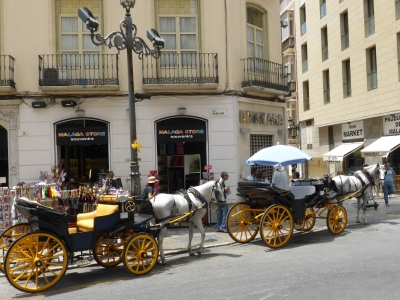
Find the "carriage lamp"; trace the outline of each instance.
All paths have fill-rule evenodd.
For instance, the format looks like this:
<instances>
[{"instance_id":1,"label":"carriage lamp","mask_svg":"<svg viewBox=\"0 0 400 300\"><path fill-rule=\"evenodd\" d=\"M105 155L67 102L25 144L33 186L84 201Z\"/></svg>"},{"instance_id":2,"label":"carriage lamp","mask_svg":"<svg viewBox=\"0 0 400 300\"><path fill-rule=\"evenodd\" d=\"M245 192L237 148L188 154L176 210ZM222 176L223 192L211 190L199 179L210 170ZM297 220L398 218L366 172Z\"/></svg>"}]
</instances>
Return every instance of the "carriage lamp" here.
<instances>
[{"instance_id":1,"label":"carriage lamp","mask_svg":"<svg viewBox=\"0 0 400 300\"><path fill-rule=\"evenodd\" d=\"M293 139L297 138L300 125L295 125L293 124L293 120L290 116L288 119L288 133L289 137Z\"/></svg>"},{"instance_id":2,"label":"carriage lamp","mask_svg":"<svg viewBox=\"0 0 400 300\"><path fill-rule=\"evenodd\" d=\"M127 50L128 87L129 101L130 135L130 141L128 145L130 145L137 140L135 109L135 101L133 71L132 51L138 55L139 59L143 59L143 57L151 56L157 59L161 54L161 50L164 46L164 40L154 28L147 31L147 38L151 41L153 48L151 49L142 38L137 36L137 29L136 25L132 23L132 18L129 10L134 7L136 0L120 0L120 3L126 11L125 18L120 23L120 30L111 32L105 37L95 32L99 27L98 21L94 17L90 10L84 7L78 9L78 16L86 25L90 32L90 37L93 44L97 46L105 45L109 48L115 47L119 54L121 50ZM131 196L135 199L141 198L141 191L140 176L138 160L138 150L130 146L131 152L130 175L131 188Z\"/></svg>"}]
</instances>

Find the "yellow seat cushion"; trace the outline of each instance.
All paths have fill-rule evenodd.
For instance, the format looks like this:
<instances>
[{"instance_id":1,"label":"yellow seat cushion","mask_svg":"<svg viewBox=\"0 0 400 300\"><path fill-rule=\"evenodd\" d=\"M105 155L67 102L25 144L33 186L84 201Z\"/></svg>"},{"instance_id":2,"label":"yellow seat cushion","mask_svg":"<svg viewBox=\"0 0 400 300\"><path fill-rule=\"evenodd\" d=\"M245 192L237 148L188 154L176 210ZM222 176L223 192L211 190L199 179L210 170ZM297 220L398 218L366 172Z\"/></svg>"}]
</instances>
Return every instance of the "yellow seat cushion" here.
<instances>
[{"instance_id":1,"label":"yellow seat cushion","mask_svg":"<svg viewBox=\"0 0 400 300\"><path fill-rule=\"evenodd\" d=\"M73 234L77 233L77 228L75 227L72 227L68 228L68 230L69 234Z\"/></svg>"},{"instance_id":2,"label":"yellow seat cushion","mask_svg":"<svg viewBox=\"0 0 400 300\"><path fill-rule=\"evenodd\" d=\"M79 229L79 231L90 231L94 230L94 218L97 217L110 215L118 211L118 205L117 205L98 204L96 211L90 212L91 213L78 214L77 217L77 226Z\"/></svg>"}]
</instances>

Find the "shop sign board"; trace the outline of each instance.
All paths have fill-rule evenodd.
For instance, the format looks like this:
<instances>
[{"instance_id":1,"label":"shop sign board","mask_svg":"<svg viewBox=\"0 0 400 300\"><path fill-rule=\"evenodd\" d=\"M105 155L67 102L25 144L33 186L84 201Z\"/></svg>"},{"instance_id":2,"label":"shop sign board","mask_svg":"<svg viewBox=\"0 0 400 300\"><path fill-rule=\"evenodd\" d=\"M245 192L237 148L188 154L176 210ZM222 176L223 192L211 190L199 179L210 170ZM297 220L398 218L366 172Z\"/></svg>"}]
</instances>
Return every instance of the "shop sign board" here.
<instances>
[{"instance_id":1,"label":"shop sign board","mask_svg":"<svg viewBox=\"0 0 400 300\"><path fill-rule=\"evenodd\" d=\"M189 123L188 125L178 126L157 127L157 143L182 142L206 142L206 130L205 126L198 125L192 126Z\"/></svg>"},{"instance_id":2,"label":"shop sign board","mask_svg":"<svg viewBox=\"0 0 400 300\"><path fill-rule=\"evenodd\" d=\"M398 114L396 115L391 115L383 117L382 121L383 123L383 135L399 135L400 133L400 115Z\"/></svg>"},{"instance_id":3,"label":"shop sign board","mask_svg":"<svg viewBox=\"0 0 400 300\"><path fill-rule=\"evenodd\" d=\"M343 124L342 125L342 140L347 140L362 139L364 138L364 134L363 121L358 121L354 122L351 122Z\"/></svg>"},{"instance_id":4,"label":"shop sign board","mask_svg":"<svg viewBox=\"0 0 400 300\"><path fill-rule=\"evenodd\" d=\"M58 146L73 145L91 145L108 144L108 133L106 128L85 127L83 128L57 128L56 133L56 143Z\"/></svg>"},{"instance_id":5,"label":"shop sign board","mask_svg":"<svg viewBox=\"0 0 400 300\"><path fill-rule=\"evenodd\" d=\"M210 109L210 115L213 116L229 116L229 112L228 109L214 108L215 109Z\"/></svg>"}]
</instances>

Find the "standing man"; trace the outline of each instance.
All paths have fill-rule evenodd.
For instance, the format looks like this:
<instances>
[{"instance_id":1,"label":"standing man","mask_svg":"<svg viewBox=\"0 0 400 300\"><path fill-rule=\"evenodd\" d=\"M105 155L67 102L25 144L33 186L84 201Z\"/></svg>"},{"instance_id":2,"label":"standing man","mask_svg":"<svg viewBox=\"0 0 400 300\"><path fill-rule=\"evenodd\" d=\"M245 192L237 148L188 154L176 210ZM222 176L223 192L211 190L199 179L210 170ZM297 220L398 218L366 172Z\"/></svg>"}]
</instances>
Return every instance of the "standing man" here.
<instances>
[{"instance_id":1,"label":"standing man","mask_svg":"<svg viewBox=\"0 0 400 300\"><path fill-rule=\"evenodd\" d=\"M390 206L388 202L388 195L391 194L395 194L395 190L393 182L393 179L395 176L396 175L393 170L390 166L390 163L386 163L384 166L386 171L385 170L385 175L383 184L384 200L387 207L389 207Z\"/></svg>"},{"instance_id":2,"label":"standing man","mask_svg":"<svg viewBox=\"0 0 400 300\"><path fill-rule=\"evenodd\" d=\"M219 200L217 199L218 208L217 211L217 221L216 228L217 232L223 232L227 233L226 222L228 211L228 205L226 201L226 196L228 192L229 194L229 188L225 186L225 182L227 181L229 177L228 173L224 171L224 172L221 173L221 177L219 181L222 187L224 192L223 199Z\"/></svg>"}]
</instances>

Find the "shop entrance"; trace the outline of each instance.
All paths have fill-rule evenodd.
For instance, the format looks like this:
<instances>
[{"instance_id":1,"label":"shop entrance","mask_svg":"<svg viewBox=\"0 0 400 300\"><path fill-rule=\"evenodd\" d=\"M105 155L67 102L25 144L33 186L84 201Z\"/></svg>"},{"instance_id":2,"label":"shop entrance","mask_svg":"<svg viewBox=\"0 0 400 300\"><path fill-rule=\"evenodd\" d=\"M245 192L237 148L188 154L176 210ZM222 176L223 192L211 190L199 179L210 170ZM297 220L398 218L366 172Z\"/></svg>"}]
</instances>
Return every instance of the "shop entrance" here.
<instances>
[{"instance_id":1,"label":"shop entrance","mask_svg":"<svg viewBox=\"0 0 400 300\"><path fill-rule=\"evenodd\" d=\"M76 119L69 120L56 124L56 139L58 159L62 164L67 176L66 182L70 184L89 184L96 183L101 175L109 171L109 132L108 123L103 121L90 119Z\"/></svg>"},{"instance_id":2,"label":"shop entrance","mask_svg":"<svg viewBox=\"0 0 400 300\"><path fill-rule=\"evenodd\" d=\"M205 120L191 117L175 117L158 121L156 124L157 138L157 157L160 191L164 193L173 193L181 189L187 189L191 186L196 186L201 184L204 167L207 163L207 124Z\"/></svg>"},{"instance_id":3,"label":"shop entrance","mask_svg":"<svg viewBox=\"0 0 400 300\"><path fill-rule=\"evenodd\" d=\"M8 169L9 171L8 162L8 133L6 129L0 125L0 186L8 186Z\"/></svg>"}]
</instances>

